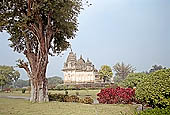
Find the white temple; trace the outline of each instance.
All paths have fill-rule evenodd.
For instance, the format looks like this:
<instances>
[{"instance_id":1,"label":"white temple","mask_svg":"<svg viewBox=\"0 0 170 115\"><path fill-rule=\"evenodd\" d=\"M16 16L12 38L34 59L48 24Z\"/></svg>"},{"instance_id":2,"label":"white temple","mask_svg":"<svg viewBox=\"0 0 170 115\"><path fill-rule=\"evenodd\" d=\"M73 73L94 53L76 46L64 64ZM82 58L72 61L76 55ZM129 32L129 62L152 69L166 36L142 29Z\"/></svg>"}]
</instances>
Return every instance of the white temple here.
<instances>
[{"instance_id":1,"label":"white temple","mask_svg":"<svg viewBox=\"0 0 170 115\"><path fill-rule=\"evenodd\" d=\"M98 76L98 72L97 69L95 69L94 65L89 60L88 58L86 62L85 61L82 57L82 56L79 57L81 58L77 60L76 58L76 54L75 54L71 51L68 56L66 62L64 64L64 68L62 70L64 73L64 84L76 84L89 83L93 83L100 82L100 80Z\"/></svg>"}]
</instances>

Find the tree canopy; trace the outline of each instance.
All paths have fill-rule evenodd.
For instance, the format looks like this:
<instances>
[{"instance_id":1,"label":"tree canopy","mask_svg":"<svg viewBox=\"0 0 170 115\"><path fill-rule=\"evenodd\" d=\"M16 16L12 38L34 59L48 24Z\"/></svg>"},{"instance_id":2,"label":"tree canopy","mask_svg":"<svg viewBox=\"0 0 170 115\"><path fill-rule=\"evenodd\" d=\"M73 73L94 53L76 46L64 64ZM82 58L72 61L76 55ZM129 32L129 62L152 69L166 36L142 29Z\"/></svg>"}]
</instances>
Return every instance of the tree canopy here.
<instances>
[{"instance_id":1,"label":"tree canopy","mask_svg":"<svg viewBox=\"0 0 170 115\"><path fill-rule=\"evenodd\" d=\"M99 71L100 78L103 79L104 82L111 80L110 79L113 75L113 73L111 67L107 65L103 65L102 67L101 65L101 69Z\"/></svg>"},{"instance_id":2,"label":"tree canopy","mask_svg":"<svg viewBox=\"0 0 170 115\"><path fill-rule=\"evenodd\" d=\"M8 32L11 36L9 40L11 41L11 45L10 45L15 51L27 53L26 52L38 53L38 49L40 46L39 42L40 43L43 39L46 46L46 50L50 50L54 53L58 52L58 53L64 50L69 46L69 41L68 43L67 39L71 39L75 37L75 33L78 29L77 28L78 24L77 19L78 14L80 13L80 9L82 8L82 1L80 0L11 0L3 0L3 2L0 2L0 31L4 30Z\"/></svg>"}]
</instances>

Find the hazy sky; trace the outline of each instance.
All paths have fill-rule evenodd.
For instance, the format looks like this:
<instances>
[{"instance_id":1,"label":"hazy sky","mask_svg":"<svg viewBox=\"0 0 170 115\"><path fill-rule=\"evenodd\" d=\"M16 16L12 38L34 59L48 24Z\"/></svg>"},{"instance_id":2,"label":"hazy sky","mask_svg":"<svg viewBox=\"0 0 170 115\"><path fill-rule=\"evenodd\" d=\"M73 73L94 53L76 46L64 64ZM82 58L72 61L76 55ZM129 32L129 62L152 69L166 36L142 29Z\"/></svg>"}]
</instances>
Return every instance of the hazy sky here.
<instances>
[{"instance_id":1,"label":"hazy sky","mask_svg":"<svg viewBox=\"0 0 170 115\"><path fill-rule=\"evenodd\" d=\"M130 64L136 67L137 71L145 71L151 68L152 65L156 64L160 64L167 67L170 67L170 9L170 0L89 0L93 5L84 9L79 17L79 31L76 38L72 42L72 50L76 53L78 58L81 53L86 60L88 56L98 70L102 64L103 65L106 64L112 66L118 62L125 62L126 64ZM5 32L0 34L0 65L15 65L18 58L24 58L22 55L12 51L12 49L8 46L9 42L8 41L9 35ZM63 52L63 56L50 57L50 62L48 66L47 76L59 76L63 77L63 74L61 70L68 54L70 50L66 50L68 51ZM23 79L27 79L26 73L23 70L19 69L22 73L21 78Z\"/></svg>"}]
</instances>

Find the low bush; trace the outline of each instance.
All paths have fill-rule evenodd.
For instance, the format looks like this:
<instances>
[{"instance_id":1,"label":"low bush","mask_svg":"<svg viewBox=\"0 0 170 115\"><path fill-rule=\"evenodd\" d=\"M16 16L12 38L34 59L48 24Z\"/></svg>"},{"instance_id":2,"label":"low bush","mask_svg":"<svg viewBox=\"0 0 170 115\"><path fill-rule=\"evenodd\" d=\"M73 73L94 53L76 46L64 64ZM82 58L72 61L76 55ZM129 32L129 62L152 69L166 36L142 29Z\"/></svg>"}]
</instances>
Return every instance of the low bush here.
<instances>
[{"instance_id":1,"label":"low bush","mask_svg":"<svg viewBox=\"0 0 170 115\"><path fill-rule=\"evenodd\" d=\"M47 96L49 96L49 101L53 101L66 102L77 102L87 104L92 104L93 103L93 99L91 97L87 97L83 98L82 99L75 95L70 95L72 96L61 94L51 94L51 93Z\"/></svg>"},{"instance_id":2,"label":"low bush","mask_svg":"<svg viewBox=\"0 0 170 115\"><path fill-rule=\"evenodd\" d=\"M72 95L70 96L66 96L65 98L65 102L79 102L79 97L75 96L76 95Z\"/></svg>"},{"instance_id":3,"label":"low bush","mask_svg":"<svg viewBox=\"0 0 170 115\"><path fill-rule=\"evenodd\" d=\"M22 91L22 93L25 93L26 92L26 88L23 88Z\"/></svg>"},{"instance_id":4,"label":"low bush","mask_svg":"<svg viewBox=\"0 0 170 115\"><path fill-rule=\"evenodd\" d=\"M136 115L170 115L170 107L166 107L168 108L161 108L163 109L158 108L150 109L143 111L139 111L141 112L136 113Z\"/></svg>"},{"instance_id":5,"label":"low bush","mask_svg":"<svg viewBox=\"0 0 170 115\"><path fill-rule=\"evenodd\" d=\"M49 100L52 101L66 102L79 102L79 97L78 97L74 95L69 96L64 94L49 94L48 97L49 95Z\"/></svg>"},{"instance_id":6,"label":"low bush","mask_svg":"<svg viewBox=\"0 0 170 115\"><path fill-rule=\"evenodd\" d=\"M147 103L154 108L157 107L161 108L165 108L170 105L170 69L164 69L157 71L150 74L149 75L149 76L143 78L143 80L137 85L136 92L136 98L142 102L145 103Z\"/></svg>"},{"instance_id":7,"label":"low bush","mask_svg":"<svg viewBox=\"0 0 170 115\"><path fill-rule=\"evenodd\" d=\"M49 96L49 101L54 101L65 102L65 99L66 95L62 94L51 94L47 95Z\"/></svg>"},{"instance_id":8,"label":"low bush","mask_svg":"<svg viewBox=\"0 0 170 115\"><path fill-rule=\"evenodd\" d=\"M99 98L96 99L100 102L98 103L109 104L118 104L116 103L123 104L129 104L133 102L134 100L135 102L135 90L134 90L130 88L122 88L119 87L115 88L110 88L102 89L97 95Z\"/></svg>"},{"instance_id":9,"label":"low bush","mask_svg":"<svg viewBox=\"0 0 170 115\"><path fill-rule=\"evenodd\" d=\"M94 101L93 100L91 97L86 97L83 99L83 103L86 104L93 104Z\"/></svg>"}]
</instances>

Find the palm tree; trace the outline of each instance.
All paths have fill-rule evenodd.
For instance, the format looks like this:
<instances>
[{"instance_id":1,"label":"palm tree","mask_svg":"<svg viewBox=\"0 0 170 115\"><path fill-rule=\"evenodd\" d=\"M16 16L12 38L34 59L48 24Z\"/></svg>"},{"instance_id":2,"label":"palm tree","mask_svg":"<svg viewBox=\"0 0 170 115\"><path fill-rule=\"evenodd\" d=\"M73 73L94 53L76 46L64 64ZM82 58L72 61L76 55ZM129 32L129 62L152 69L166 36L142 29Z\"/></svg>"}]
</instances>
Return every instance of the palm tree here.
<instances>
[{"instance_id":1,"label":"palm tree","mask_svg":"<svg viewBox=\"0 0 170 115\"><path fill-rule=\"evenodd\" d=\"M126 65L122 62L123 63L118 63L113 66L113 70L117 73L115 75L120 79L117 81L120 81L125 79L129 73L132 73L137 69L135 68L129 64L127 65Z\"/></svg>"}]
</instances>

